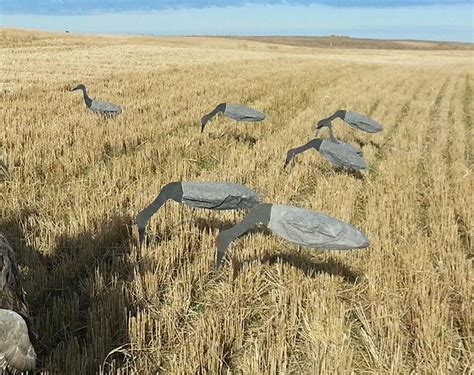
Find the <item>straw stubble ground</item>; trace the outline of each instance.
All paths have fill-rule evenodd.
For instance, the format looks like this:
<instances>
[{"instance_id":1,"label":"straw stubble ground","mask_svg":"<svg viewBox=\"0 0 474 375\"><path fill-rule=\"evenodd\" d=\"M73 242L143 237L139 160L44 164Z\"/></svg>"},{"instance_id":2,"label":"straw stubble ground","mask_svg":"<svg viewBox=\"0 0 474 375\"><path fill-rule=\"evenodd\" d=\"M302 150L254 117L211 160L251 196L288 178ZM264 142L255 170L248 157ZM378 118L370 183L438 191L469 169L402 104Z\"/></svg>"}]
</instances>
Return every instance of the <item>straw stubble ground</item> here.
<instances>
[{"instance_id":1,"label":"straw stubble ground","mask_svg":"<svg viewBox=\"0 0 474 375\"><path fill-rule=\"evenodd\" d=\"M473 82L472 51L394 51L331 50L269 45L250 41L196 38L92 37L2 30L1 85L1 228L17 250L39 341L40 368L51 373L80 374L106 372L146 374L151 373L468 373L472 356L472 156ZM245 213L196 211L170 202L154 217L148 230L150 241L139 267L136 262L136 232L132 224L134 215L156 197L162 185L172 180L228 180L253 186L267 202L293 204L329 214L363 228L371 240L371 247L360 251L321 252L292 245L265 231L257 231L233 243L221 273L214 275L215 235L241 218ZM282 169L286 150L312 138L311 123L341 107L371 115L385 126L384 132L372 135L358 132L336 121L335 132L342 140L361 146L370 168L362 178L335 171L317 152L301 154L287 170ZM199 117L221 101L246 103L268 114L264 123L239 124L222 117L211 122L202 136L199 132ZM91 96L123 105L124 113L115 119L102 119L87 110L79 93L66 90L80 81L88 85Z\"/></svg>"}]
</instances>

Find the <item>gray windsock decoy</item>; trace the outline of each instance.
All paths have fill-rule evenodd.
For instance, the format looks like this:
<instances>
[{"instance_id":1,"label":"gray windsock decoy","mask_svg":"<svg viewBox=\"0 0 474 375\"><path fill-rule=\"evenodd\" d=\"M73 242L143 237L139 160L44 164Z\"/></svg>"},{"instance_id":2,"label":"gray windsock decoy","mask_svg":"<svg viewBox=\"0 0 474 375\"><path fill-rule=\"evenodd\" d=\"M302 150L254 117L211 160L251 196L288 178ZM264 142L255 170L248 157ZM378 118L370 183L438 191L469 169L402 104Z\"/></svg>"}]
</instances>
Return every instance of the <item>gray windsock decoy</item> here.
<instances>
[{"instance_id":1,"label":"gray windsock decoy","mask_svg":"<svg viewBox=\"0 0 474 375\"><path fill-rule=\"evenodd\" d=\"M155 200L147 207L138 214L135 221L138 227L140 244L143 242L147 223L151 217L167 200L171 199L177 202L192 207L214 210L229 210L250 209L260 202L258 194L253 190L243 185L226 182L191 181L189 182L172 182L167 184L163 187Z\"/></svg>"},{"instance_id":2,"label":"gray windsock decoy","mask_svg":"<svg viewBox=\"0 0 474 375\"><path fill-rule=\"evenodd\" d=\"M31 330L31 323L27 304L25 298L26 294L21 285L19 271L16 262L15 253L4 236L0 233L0 367L1 373L19 373L23 371L33 370L36 365L36 354L31 342L31 338L36 338L34 333Z\"/></svg>"},{"instance_id":3,"label":"gray windsock decoy","mask_svg":"<svg viewBox=\"0 0 474 375\"><path fill-rule=\"evenodd\" d=\"M328 117L319 121L316 125L317 130L316 135L317 137L319 129L325 126L330 127L332 126L332 121L337 118L341 119L348 124L353 128L366 132L371 133L375 133L379 132L383 130L383 126L376 121L369 117L365 115L355 112L348 110L339 110L335 112L335 113Z\"/></svg>"},{"instance_id":4,"label":"gray windsock decoy","mask_svg":"<svg viewBox=\"0 0 474 375\"><path fill-rule=\"evenodd\" d=\"M261 121L265 119L265 114L261 112L247 106L239 104L222 103L217 105L214 110L209 113L204 115L201 119L201 132L203 132L206 125L215 115L219 113L223 113L224 115L237 121L247 121L252 122Z\"/></svg>"},{"instance_id":5,"label":"gray windsock decoy","mask_svg":"<svg viewBox=\"0 0 474 375\"><path fill-rule=\"evenodd\" d=\"M360 149L356 148L352 145L348 143L345 143L341 141L336 138L333 132L332 126L329 126L328 128L329 134L329 138L331 142L341 145L347 149L348 150L359 155L361 157L363 157L363 151ZM317 127L318 131L320 128L318 129Z\"/></svg>"},{"instance_id":6,"label":"gray windsock decoy","mask_svg":"<svg viewBox=\"0 0 474 375\"><path fill-rule=\"evenodd\" d=\"M88 108L94 112L106 116L112 116L120 114L122 111L121 107L112 103L96 100L89 97L88 95L86 86L83 84L79 84L79 85L69 91L82 90L85 103Z\"/></svg>"},{"instance_id":7,"label":"gray windsock decoy","mask_svg":"<svg viewBox=\"0 0 474 375\"><path fill-rule=\"evenodd\" d=\"M358 150L352 147L346 147L349 145L331 140L324 140L316 138L301 146L291 149L287 152L287 156L284 165L285 168L293 158L294 156L311 148L315 149L325 158L334 165L352 170L363 170L367 168L367 164L363 158L359 153Z\"/></svg>"},{"instance_id":8,"label":"gray windsock decoy","mask_svg":"<svg viewBox=\"0 0 474 375\"><path fill-rule=\"evenodd\" d=\"M262 224L276 234L288 241L296 244L312 248L341 250L348 249L358 249L368 247L370 243L368 237L362 231L347 223L327 215L306 209L288 205L266 204L259 204L254 207L240 223L229 229L220 232L216 239L217 251L217 261L216 268L219 268L231 242L245 233L256 224Z\"/></svg>"}]
</instances>

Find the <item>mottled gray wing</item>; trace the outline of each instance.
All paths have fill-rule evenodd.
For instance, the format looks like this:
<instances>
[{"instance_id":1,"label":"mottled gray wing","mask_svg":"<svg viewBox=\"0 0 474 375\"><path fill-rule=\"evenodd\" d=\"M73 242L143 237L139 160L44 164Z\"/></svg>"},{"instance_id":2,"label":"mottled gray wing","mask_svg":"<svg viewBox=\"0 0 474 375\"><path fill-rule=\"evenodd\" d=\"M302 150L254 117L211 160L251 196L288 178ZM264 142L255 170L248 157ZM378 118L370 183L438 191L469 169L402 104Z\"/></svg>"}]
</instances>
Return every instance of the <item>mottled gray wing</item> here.
<instances>
[{"instance_id":1,"label":"mottled gray wing","mask_svg":"<svg viewBox=\"0 0 474 375\"><path fill-rule=\"evenodd\" d=\"M0 368L3 372L9 370L15 373L15 370L22 371L33 370L36 365L36 354L29 338L27 325L22 317L18 314L9 310L0 309Z\"/></svg>"},{"instance_id":2,"label":"mottled gray wing","mask_svg":"<svg viewBox=\"0 0 474 375\"><path fill-rule=\"evenodd\" d=\"M203 208L217 210L244 209L248 209L253 207L261 201L258 194L253 190L243 185L225 182L191 181L193 182L182 182L182 188L183 192L182 203L192 207Z\"/></svg>"},{"instance_id":3,"label":"mottled gray wing","mask_svg":"<svg viewBox=\"0 0 474 375\"><path fill-rule=\"evenodd\" d=\"M228 103L223 114L235 120L240 121L261 121L265 118L265 114L252 108L243 105L237 104L230 104Z\"/></svg>"},{"instance_id":4,"label":"mottled gray wing","mask_svg":"<svg viewBox=\"0 0 474 375\"><path fill-rule=\"evenodd\" d=\"M347 110L343 120L348 123L351 127L370 133L375 133L383 130L383 126L376 121L369 117L358 113Z\"/></svg>"},{"instance_id":5,"label":"mottled gray wing","mask_svg":"<svg viewBox=\"0 0 474 375\"><path fill-rule=\"evenodd\" d=\"M93 100L90 109L95 112L99 113L110 114L120 114L121 112L122 111L120 107L112 103L106 102L105 101Z\"/></svg>"},{"instance_id":6,"label":"mottled gray wing","mask_svg":"<svg viewBox=\"0 0 474 375\"><path fill-rule=\"evenodd\" d=\"M297 207L282 205L273 205L271 209L271 217L268 228L290 242L313 248L330 249L348 249L363 248L369 246L369 241L366 235L356 228L349 224L332 217L320 213Z\"/></svg>"},{"instance_id":7,"label":"mottled gray wing","mask_svg":"<svg viewBox=\"0 0 474 375\"><path fill-rule=\"evenodd\" d=\"M361 149L356 148L352 145L348 143L339 142L341 144L350 151L354 153L355 153L361 157L363 157L363 153Z\"/></svg>"},{"instance_id":8,"label":"mottled gray wing","mask_svg":"<svg viewBox=\"0 0 474 375\"><path fill-rule=\"evenodd\" d=\"M361 156L349 149L344 146L344 144L340 144L328 141L323 141L320 147L319 151L327 160L336 165L342 167L355 170L362 170L366 169L367 165L365 161Z\"/></svg>"}]
</instances>

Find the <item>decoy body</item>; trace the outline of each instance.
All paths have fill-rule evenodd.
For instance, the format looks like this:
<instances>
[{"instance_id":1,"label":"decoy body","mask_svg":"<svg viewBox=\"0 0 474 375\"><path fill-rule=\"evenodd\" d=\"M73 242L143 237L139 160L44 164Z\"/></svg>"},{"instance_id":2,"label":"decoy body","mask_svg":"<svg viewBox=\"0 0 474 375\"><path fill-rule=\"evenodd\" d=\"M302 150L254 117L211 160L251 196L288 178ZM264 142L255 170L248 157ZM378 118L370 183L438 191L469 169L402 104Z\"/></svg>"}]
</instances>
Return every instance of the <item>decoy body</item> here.
<instances>
[{"instance_id":1,"label":"decoy body","mask_svg":"<svg viewBox=\"0 0 474 375\"><path fill-rule=\"evenodd\" d=\"M69 91L82 90L85 103L87 107L95 113L107 116L119 115L122 111L121 107L112 103L97 100L93 99L88 96L87 89L84 84L80 84Z\"/></svg>"},{"instance_id":2,"label":"decoy body","mask_svg":"<svg viewBox=\"0 0 474 375\"><path fill-rule=\"evenodd\" d=\"M363 153L362 150L358 149L351 145L351 144L340 141L335 137L332 128L332 126L328 126L328 129L330 138L329 138L331 142L341 145L350 151L357 154L361 157L363 157ZM315 128L319 131L323 126Z\"/></svg>"},{"instance_id":3,"label":"decoy body","mask_svg":"<svg viewBox=\"0 0 474 375\"><path fill-rule=\"evenodd\" d=\"M28 327L22 316L12 310L0 309L0 374L9 373L15 374L34 369L36 365L36 354L30 340Z\"/></svg>"},{"instance_id":4,"label":"decoy body","mask_svg":"<svg viewBox=\"0 0 474 375\"><path fill-rule=\"evenodd\" d=\"M366 235L360 230L349 224L327 215L306 209L287 205L265 204L258 204L250 212L240 223L229 229L222 231L216 238L217 252L217 268L219 268L229 246L232 241L245 233L256 224L262 224L276 234L290 242L307 247L325 249L356 249L368 247L369 241Z\"/></svg>"},{"instance_id":5,"label":"decoy body","mask_svg":"<svg viewBox=\"0 0 474 375\"><path fill-rule=\"evenodd\" d=\"M221 103L215 107L215 109L201 118L201 132L203 132L206 125L217 113L222 113L226 116L238 121L248 121L252 122L261 121L265 118L265 114L261 112L249 107L244 105L238 104Z\"/></svg>"},{"instance_id":6,"label":"decoy body","mask_svg":"<svg viewBox=\"0 0 474 375\"><path fill-rule=\"evenodd\" d=\"M177 202L193 207L214 210L227 210L248 209L253 207L261 201L258 194L253 190L243 185L233 183L223 182L192 181L190 182L173 182L164 186L155 200L137 215L136 220L139 232L139 238L140 244L143 242L146 225L151 217L167 200L171 199Z\"/></svg>"},{"instance_id":7,"label":"decoy body","mask_svg":"<svg viewBox=\"0 0 474 375\"><path fill-rule=\"evenodd\" d=\"M324 140L316 138L301 146L288 150L284 166L286 167L293 158L294 156L307 150L313 148L320 152L321 155L334 165L352 170L362 170L366 169L367 165L365 161L355 148L346 146L348 144L335 142L330 140Z\"/></svg>"},{"instance_id":8,"label":"decoy body","mask_svg":"<svg viewBox=\"0 0 474 375\"><path fill-rule=\"evenodd\" d=\"M339 110L335 112L335 113L328 117L319 121L317 124L317 129L320 129L325 126L330 127L332 126L332 121L337 118L341 119L347 123L352 127L369 133L375 133L383 130L383 126L376 121L369 117L349 110Z\"/></svg>"},{"instance_id":9,"label":"decoy body","mask_svg":"<svg viewBox=\"0 0 474 375\"><path fill-rule=\"evenodd\" d=\"M30 319L24 291L21 284L18 268L16 264L15 253L4 236L0 233L0 367L1 373L15 373L34 369L36 362L36 354L30 340L34 335L29 328Z\"/></svg>"}]
</instances>

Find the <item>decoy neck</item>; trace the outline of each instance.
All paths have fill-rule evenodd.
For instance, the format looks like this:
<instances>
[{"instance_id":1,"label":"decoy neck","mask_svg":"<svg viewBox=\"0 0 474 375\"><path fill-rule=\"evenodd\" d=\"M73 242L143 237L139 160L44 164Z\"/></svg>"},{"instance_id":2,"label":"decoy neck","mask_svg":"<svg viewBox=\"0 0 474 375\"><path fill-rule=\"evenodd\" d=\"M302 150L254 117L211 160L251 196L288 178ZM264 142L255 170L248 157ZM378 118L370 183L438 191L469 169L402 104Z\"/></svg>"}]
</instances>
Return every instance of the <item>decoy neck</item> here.
<instances>
[{"instance_id":1,"label":"decoy neck","mask_svg":"<svg viewBox=\"0 0 474 375\"><path fill-rule=\"evenodd\" d=\"M334 135L333 131L332 126L328 126L329 133L330 139L331 142L339 144L340 143L339 141Z\"/></svg>"},{"instance_id":2,"label":"decoy neck","mask_svg":"<svg viewBox=\"0 0 474 375\"><path fill-rule=\"evenodd\" d=\"M221 103L215 107L214 110L209 113L204 115L201 119L201 133L203 132L206 125L217 113L222 112L222 113L225 111L226 107L226 103Z\"/></svg>"},{"instance_id":3,"label":"decoy neck","mask_svg":"<svg viewBox=\"0 0 474 375\"><path fill-rule=\"evenodd\" d=\"M321 139L317 138L312 140L301 146L291 149L287 152L287 155L284 166L285 168L293 158L294 156L311 148L315 148L318 152L320 149L321 145L323 141Z\"/></svg>"},{"instance_id":4,"label":"decoy neck","mask_svg":"<svg viewBox=\"0 0 474 375\"><path fill-rule=\"evenodd\" d=\"M319 130L325 127L331 128L332 122L334 119L339 118L343 120L345 116L346 112L346 110L337 110L337 111L328 117L320 120L315 124L316 136L318 135Z\"/></svg>"},{"instance_id":5,"label":"decoy neck","mask_svg":"<svg viewBox=\"0 0 474 375\"><path fill-rule=\"evenodd\" d=\"M231 242L245 233L253 226L260 223L268 227L270 221L272 204L259 204L254 207L241 222L226 230L220 232L216 239L217 252L216 271L220 268L223 258L225 257L226 251Z\"/></svg>"},{"instance_id":6,"label":"decoy neck","mask_svg":"<svg viewBox=\"0 0 474 375\"><path fill-rule=\"evenodd\" d=\"M163 204L168 200L171 199L179 203L182 201L183 194L182 183L180 182L173 182L165 185L161 190L159 194L152 203L139 213L136 217L135 222L138 226L139 238L139 246L143 243L145 236L145 230L148 222L151 217L156 211L160 209Z\"/></svg>"},{"instance_id":7,"label":"decoy neck","mask_svg":"<svg viewBox=\"0 0 474 375\"><path fill-rule=\"evenodd\" d=\"M69 91L82 90L85 102L87 107L90 107L92 103L92 100L88 95L86 86L83 84L79 84L79 85Z\"/></svg>"}]
</instances>

